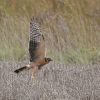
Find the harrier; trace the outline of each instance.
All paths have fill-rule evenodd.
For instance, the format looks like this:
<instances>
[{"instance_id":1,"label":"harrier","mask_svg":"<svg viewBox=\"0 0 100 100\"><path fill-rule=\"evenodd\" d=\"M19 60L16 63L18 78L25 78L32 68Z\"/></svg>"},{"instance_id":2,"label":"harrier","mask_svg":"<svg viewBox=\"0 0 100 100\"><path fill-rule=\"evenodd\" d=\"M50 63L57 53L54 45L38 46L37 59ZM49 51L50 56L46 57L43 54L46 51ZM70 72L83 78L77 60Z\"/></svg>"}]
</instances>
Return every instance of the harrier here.
<instances>
[{"instance_id":1,"label":"harrier","mask_svg":"<svg viewBox=\"0 0 100 100\"><path fill-rule=\"evenodd\" d=\"M50 58L46 58L45 55L45 39L43 35L40 30L40 24L39 24L37 19L33 17L31 20L30 25L30 33L29 48L30 60L30 64L26 65L25 66L18 69L13 72L18 73L26 69L26 70L29 69L33 68L33 73L34 73L44 65L49 63L49 62L53 60Z\"/></svg>"}]
</instances>

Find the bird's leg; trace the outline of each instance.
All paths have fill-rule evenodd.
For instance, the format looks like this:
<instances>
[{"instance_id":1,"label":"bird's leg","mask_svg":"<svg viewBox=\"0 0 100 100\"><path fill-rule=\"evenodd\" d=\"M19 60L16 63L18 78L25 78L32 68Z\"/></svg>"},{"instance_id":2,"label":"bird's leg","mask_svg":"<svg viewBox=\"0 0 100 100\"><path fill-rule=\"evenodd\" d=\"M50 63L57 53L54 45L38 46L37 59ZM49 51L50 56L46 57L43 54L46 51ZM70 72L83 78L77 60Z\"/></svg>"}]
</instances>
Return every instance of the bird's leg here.
<instances>
[{"instance_id":1,"label":"bird's leg","mask_svg":"<svg viewBox=\"0 0 100 100\"><path fill-rule=\"evenodd\" d=\"M39 67L35 66L33 68L32 74L32 78L35 78L35 75L38 70L38 68Z\"/></svg>"}]
</instances>

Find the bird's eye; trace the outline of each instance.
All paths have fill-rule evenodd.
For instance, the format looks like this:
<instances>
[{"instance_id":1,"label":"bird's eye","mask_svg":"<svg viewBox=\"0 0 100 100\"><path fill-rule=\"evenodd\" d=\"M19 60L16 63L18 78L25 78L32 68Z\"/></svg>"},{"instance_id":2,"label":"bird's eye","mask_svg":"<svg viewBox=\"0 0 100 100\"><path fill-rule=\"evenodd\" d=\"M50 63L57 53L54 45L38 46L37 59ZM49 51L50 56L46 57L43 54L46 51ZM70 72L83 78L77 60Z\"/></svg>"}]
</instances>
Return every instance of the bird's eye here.
<instances>
[{"instance_id":1,"label":"bird's eye","mask_svg":"<svg viewBox=\"0 0 100 100\"><path fill-rule=\"evenodd\" d=\"M48 62L53 61L51 58L45 58L45 62Z\"/></svg>"}]
</instances>

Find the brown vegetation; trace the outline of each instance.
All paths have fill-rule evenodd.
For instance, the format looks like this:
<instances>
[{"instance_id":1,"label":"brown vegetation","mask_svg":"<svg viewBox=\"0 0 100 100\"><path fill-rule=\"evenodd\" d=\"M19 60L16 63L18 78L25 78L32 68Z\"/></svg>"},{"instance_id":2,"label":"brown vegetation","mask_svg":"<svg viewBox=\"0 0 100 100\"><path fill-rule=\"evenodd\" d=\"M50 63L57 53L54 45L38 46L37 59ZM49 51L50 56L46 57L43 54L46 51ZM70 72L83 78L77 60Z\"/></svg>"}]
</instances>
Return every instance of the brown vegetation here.
<instances>
[{"instance_id":1,"label":"brown vegetation","mask_svg":"<svg viewBox=\"0 0 100 100\"><path fill-rule=\"evenodd\" d=\"M42 23L41 27L44 35L48 38L47 43L47 49L48 55L54 57L52 58L58 61L63 61L67 63L96 63L100 57L100 27L100 12L99 14L100 7L100 1L98 0L93 1L87 0L76 0L78 1L70 0L62 0L64 1L58 0L27 0L1 0L0 3L0 55L0 60L8 59L13 60L22 60L27 59L28 55L28 44L29 26L30 18L33 16L37 16L37 17Z\"/></svg>"}]
</instances>

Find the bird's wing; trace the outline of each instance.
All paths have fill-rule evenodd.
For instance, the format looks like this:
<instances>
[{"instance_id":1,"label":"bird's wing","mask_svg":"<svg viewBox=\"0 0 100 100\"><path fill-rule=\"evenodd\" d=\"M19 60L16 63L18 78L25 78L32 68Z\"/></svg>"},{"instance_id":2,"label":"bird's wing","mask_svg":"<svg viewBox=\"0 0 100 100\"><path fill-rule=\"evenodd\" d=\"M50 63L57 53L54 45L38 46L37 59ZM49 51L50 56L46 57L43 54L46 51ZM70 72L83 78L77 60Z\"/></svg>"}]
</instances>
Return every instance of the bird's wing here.
<instances>
[{"instance_id":1,"label":"bird's wing","mask_svg":"<svg viewBox=\"0 0 100 100\"><path fill-rule=\"evenodd\" d=\"M37 60L38 59L43 59L45 56L45 42L43 34L42 34L39 26L40 26L38 22L36 22L38 21L34 19L34 18L32 18L30 24L30 35L29 48L30 58L30 62L33 62Z\"/></svg>"}]
</instances>

